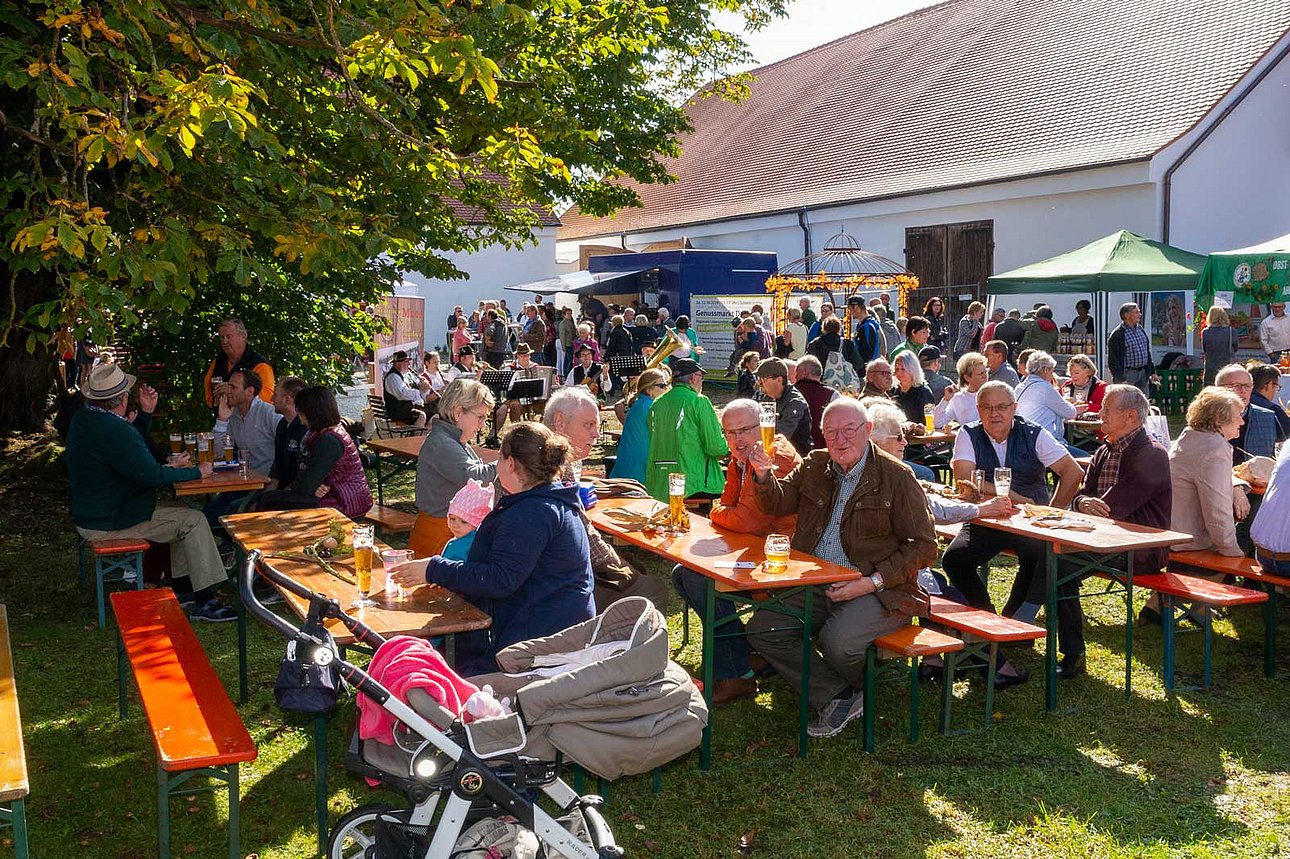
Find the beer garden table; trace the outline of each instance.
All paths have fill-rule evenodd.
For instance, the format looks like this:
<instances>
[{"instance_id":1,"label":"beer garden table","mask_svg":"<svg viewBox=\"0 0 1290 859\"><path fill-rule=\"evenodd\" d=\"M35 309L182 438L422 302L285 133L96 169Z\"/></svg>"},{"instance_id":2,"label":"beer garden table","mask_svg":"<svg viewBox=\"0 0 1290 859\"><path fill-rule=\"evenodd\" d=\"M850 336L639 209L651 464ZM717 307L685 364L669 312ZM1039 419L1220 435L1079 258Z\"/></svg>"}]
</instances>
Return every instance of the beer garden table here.
<instances>
[{"instance_id":1,"label":"beer garden table","mask_svg":"<svg viewBox=\"0 0 1290 859\"><path fill-rule=\"evenodd\" d=\"M177 496L194 496L215 494L225 492L253 491L261 489L270 481L268 477L255 472L248 472L247 477L242 477L237 468L217 469L208 477L179 482L172 485Z\"/></svg>"},{"instance_id":2,"label":"beer garden table","mask_svg":"<svg viewBox=\"0 0 1290 859\"><path fill-rule=\"evenodd\" d=\"M298 553L311 542L325 536L332 518L345 518L338 512L329 508L233 514L220 519L232 540L245 552L260 550L263 562L304 587L332 598L371 629L384 637L403 634L421 638L445 636L445 656L451 665L454 654L454 633L486 629L492 619L459 595L435 585L425 585L409 590L401 601L386 585L386 575L379 552L386 547L378 541L374 547L371 597L378 605L355 610L349 608L358 595L356 586L335 577L314 561L280 557L285 553ZM327 808L326 747L327 715L315 716L316 812L320 853L325 849L328 826ZM355 637L335 618L325 624L344 655L346 648L355 646ZM308 601L282 589L286 604L302 620L308 612ZM352 574L352 562L331 561Z\"/></svg>"},{"instance_id":3,"label":"beer garden table","mask_svg":"<svg viewBox=\"0 0 1290 859\"><path fill-rule=\"evenodd\" d=\"M1019 510L1008 518L980 518L973 520L973 524L1040 541L1044 544L1046 585L1045 616L1047 632L1046 649L1045 706L1050 713L1057 709L1057 619L1058 585L1092 574L1102 574L1124 588L1126 611L1125 695L1131 694L1133 610L1133 552L1181 543L1192 539L1191 535L1082 514L1066 513L1073 519L1093 525L1091 531L1041 527ZM1078 568L1065 578L1059 578L1058 555L1069 561ZM1106 562L1107 556L1126 554L1126 569L1122 571Z\"/></svg>"},{"instance_id":4,"label":"beer garden table","mask_svg":"<svg viewBox=\"0 0 1290 859\"><path fill-rule=\"evenodd\" d=\"M807 747L809 664L814 645L811 631L813 586L860 579L862 573L793 549L784 573L769 573L763 570L764 542L760 536L737 533L718 528L702 516L690 511L690 530L683 534L634 531L605 515L611 509L627 509L649 514L661 505L653 499L601 499L587 514L594 528L704 576L707 585L702 634L702 680L710 714L700 749L700 768L707 771L711 766L711 738L715 601L719 597L742 607L771 610L802 623L802 687L799 691L799 757L806 757ZM800 591L806 598L800 614L784 605L784 600ZM748 591L774 591L774 595L764 601L750 597ZM736 568L732 564L742 561L756 563L754 568Z\"/></svg>"}]
</instances>

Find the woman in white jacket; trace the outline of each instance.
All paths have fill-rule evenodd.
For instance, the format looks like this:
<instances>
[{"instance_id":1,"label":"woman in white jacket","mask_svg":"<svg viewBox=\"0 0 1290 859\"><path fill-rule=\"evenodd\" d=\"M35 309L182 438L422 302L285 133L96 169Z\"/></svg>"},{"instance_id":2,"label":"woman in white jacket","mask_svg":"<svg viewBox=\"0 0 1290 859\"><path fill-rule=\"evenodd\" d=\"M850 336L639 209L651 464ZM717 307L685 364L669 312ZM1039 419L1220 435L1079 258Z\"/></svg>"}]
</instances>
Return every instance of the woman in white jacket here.
<instances>
[{"instance_id":1,"label":"woman in white jacket","mask_svg":"<svg viewBox=\"0 0 1290 859\"><path fill-rule=\"evenodd\" d=\"M1065 421L1076 416L1077 406L1063 398L1057 387L1054 375L1056 362L1049 353L1042 351L1033 351L1026 361L1026 376L1016 388L1017 414L1045 428L1058 440L1065 439ZM1066 445L1073 456L1082 457L1088 455L1086 451Z\"/></svg>"},{"instance_id":2,"label":"woman in white jacket","mask_svg":"<svg viewBox=\"0 0 1290 859\"><path fill-rule=\"evenodd\" d=\"M976 404L976 392L988 379L988 368L984 355L976 352L969 352L958 359L956 366L959 381L958 386L952 385L946 386L941 400L934 408L934 425L937 430L943 430L950 422L956 422L962 426L978 421L979 415Z\"/></svg>"}]
</instances>

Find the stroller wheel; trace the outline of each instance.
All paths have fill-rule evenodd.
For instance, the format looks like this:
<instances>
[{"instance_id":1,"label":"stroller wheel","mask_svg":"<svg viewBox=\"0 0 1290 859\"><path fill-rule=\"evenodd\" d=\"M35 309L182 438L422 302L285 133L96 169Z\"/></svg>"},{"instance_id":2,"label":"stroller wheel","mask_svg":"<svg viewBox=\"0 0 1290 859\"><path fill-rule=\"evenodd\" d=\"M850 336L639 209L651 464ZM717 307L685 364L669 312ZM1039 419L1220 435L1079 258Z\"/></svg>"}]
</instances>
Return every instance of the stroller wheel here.
<instances>
[{"instance_id":1,"label":"stroller wheel","mask_svg":"<svg viewBox=\"0 0 1290 859\"><path fill-rule=\"evenodd\" d=\"M376 830L378 818L397 818L405 821L409 811L405 809L398 809L388 804L368 804L357 808L342 817L331 832L326 855L327 859L373 859L376 855Z\"/></svg>"}]
</instances>

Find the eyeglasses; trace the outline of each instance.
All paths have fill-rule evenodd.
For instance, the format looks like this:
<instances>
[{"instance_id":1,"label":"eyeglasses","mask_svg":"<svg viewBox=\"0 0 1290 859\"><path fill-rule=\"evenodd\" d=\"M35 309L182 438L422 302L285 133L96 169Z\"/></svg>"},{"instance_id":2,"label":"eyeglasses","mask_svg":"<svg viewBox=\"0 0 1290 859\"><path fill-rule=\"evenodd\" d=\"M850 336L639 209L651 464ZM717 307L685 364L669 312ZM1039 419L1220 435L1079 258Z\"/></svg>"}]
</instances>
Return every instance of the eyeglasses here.
<instances>
[{"instance_id":1,"label":"eyeglasses","mask_svg":"<svg viewBox=\"0 0 1290 859\"><path fill-rule=\"evenodd\" d=\"M730 428L723 428L722 431L723 436L730 437L736 437L747 434L760 432L760 425L750 425L750 426Z\"/></svg>"},{"instance_id":2,"label":"eyeglasses","mask_svg":"<svg viewBox=\"0 0 1290 859\"><path fill-rule=\"evenodd\" d=\"M1004 404L992 405L978 404L978 412L988 412L992 413L997 412L1004 412L1016 407L1016 403L1006 403Z\"/></svg>"},{"instance_id":3,"label":"eyeglasses","mask_svg":"<svg viewBox=\"0 0 1290 859\"><path fill-rule=\"evenodd\" d=\"M880 376L891 376L894 372L891 370L878 370L876 369L868 371L867 375Z\"/></svg>"},{"instance_id":4,"label":"eyeglasses","mask_svg":"<svg viewBox=\"0 0 1290 859\"><path fill-rule=\"evenodd\" d=\"M892 436L886 436L884 440L897 442L899 443L903 443L907 442L907 436L902 432Z\"/></svg>"},{"instance_id":5,"label":"eyeglasses","mask_svg":"<svg viewBox=\"0 0 1290 859\"><path fill-rule=\"evenodd\" d=\"M1239 391L1252 391L1253 387L1252 383L1236 382L1222 384L1222 387L1230 390Z\"/></svg>"},{"instance_id":6,"label":"eyeglasses","mask_svg":"<svg viewBox=\"0 0 1290 859\"><path fill-rule=\"evenodd\" d=\"M851 426L831 429L823 429L822 434L826 441L830 440L849 441L853 440L861 430L862 426Z\"/></svg>"}]
</instances>

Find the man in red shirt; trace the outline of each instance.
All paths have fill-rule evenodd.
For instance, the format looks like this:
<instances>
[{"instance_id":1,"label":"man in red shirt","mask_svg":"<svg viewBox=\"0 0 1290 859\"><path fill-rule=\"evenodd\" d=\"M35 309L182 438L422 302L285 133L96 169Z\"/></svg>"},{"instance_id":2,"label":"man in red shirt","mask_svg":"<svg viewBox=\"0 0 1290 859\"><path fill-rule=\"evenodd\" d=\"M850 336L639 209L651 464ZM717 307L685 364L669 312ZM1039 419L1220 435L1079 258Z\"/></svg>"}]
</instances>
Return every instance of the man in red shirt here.
<instances>
[{"instance_id":1,"label":"man in red shirt","mask_svg":"<svg viewBox=\"0 0 1290 859\"><path fill-rule=\"evenodd\" d=\"M720 499L714 503L710 516L715 525L732 531L763 536L771 533L792 534L796 524L796 514L774 517L764 514L756 499L753 471L746 462L755 447L760 446L760 403L746 398L733 400L721 413L721 427L732 456L727 467L725 487ZM714 684L711 699L716 706L756 693L756 679L749 665L750 651L744 639L732 634L743 627L737 619L721 626L723 637L714 641ZM706 597L706 580L702 575L679 566L673 572L673 585L689 606L703 617ZM802 461L794 447L783 435L776 435L773 458L773 469L777 477L787 476ZM714 620L718 622L736 612L730 601L718 600L714 608Z\"/></svg>"}]
</instances>

